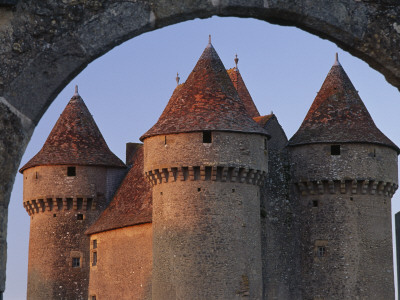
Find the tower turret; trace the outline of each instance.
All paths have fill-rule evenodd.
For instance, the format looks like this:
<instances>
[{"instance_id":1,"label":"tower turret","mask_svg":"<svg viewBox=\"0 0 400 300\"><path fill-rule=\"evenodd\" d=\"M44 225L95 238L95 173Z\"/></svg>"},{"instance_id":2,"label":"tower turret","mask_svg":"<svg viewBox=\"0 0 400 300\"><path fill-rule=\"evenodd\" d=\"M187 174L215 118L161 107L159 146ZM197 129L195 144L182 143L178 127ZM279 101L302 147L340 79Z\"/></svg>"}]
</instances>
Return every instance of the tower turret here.
<instances>
[{"instance_id":1,"label":"tower turret","mask_svg":"<svg viewBox=\"0 0 400 300\"><path fill-rule=\"evenodd\" d=\"M110 151L89 111L77 91L64 110L42 148L20 171L23 175L24 179L23 204L31 218L30 231L27 299L88 299L89 269L89 237L84 234L85 230L94 222L106 206L125 172L125 164Z\"/></svg>"},{"instance_id":2,"label":"tower turret","mask_svg":"<svg viewBox=\"0 0 400 300\"><path fill-rule=\"evenodd\" d=\"M293 180L296 187L297 195L301 245L301 267L303 294L303 299L394 299L391 220L391 198L397 188L397 157L399 150L376 126L349 78L337 59L328 74L300 128L289 142L289 148Z\"/></svg>"},{"instance_id":3,"label":"tower turret","mask_svg":"<svg viewBox=\"0 0 400 300\"><path fill-rule=\"evenodd\" d=\"M177 87L163 113L156 124L140 138L144 141L144 171L153 186L153 275L152 290L153 300L170 299L234 299L244 297L261 300L262 287L259 185L263 180L267 171L267 132L256 124L248 114L213 46L209 43L186 82Z\"/></svg>"}]
</instances>

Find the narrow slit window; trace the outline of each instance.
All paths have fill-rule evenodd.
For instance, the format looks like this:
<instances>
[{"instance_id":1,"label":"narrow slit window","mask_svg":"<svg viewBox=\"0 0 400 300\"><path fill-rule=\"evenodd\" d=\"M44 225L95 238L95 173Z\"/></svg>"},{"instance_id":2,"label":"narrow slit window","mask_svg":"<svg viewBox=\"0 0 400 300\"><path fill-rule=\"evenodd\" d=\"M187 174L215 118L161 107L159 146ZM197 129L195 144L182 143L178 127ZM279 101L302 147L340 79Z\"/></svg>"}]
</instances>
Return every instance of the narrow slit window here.
<instances>
[{"instance_id":1,"label":"narrow slit window","mask_svg":"<svg viewBox=\"0 0 400 300\"><path fill-rule=\"evenodd\" d=\"M212 136L211 131L203 131L203 143L212 143Z\"/></svg>"},{"instance_id":2,"label":"narrow slit window","mask_svg":"<svg viewBox=\"0 0 400 300\"><path fill-rule=\"evenodd\" d=\"M331 145L331 155L339 155L341 154L341 150L340 145Z\"/></svg>"},{"instance_id":3,"label":"narrow slit window","mask_svg":"<svg viewBox=\"0 0 400 300\"><path fill-rule=\"evenodd\" d=\"M76 167L68 167L67 170L67 176L76 176Z\"/></svg>"},{"instance_id":4,"label":"narrow slit window","mask_svg":"<svg viewBox=\"0 0 400 300\"><path fill-rule=\"evenodd\" d=\"M72 266L73 268L77 268L80 267L80 258L78 257L73 257L72 260Z\"/></svg>"},{"instance_id":5,"label":"narrow slit window","mask_svg":"<svg viewBox=\"0 0 400 300\"><path fill-rule=\"evenodd\" d=\"M97 240L94 240L92 241L93 249L97 249Z\"/></svg>"},{"instance_id":6,"label":"narrow slit window","mask_svg":"<svg viewBox=\"0 0 400 300\"><path fill-rule=\"evenodd\" d=\"M97 264L97 251L93 251L95 252L92 252L92 266L96 266Z\"/></svg>"}]
</instances>

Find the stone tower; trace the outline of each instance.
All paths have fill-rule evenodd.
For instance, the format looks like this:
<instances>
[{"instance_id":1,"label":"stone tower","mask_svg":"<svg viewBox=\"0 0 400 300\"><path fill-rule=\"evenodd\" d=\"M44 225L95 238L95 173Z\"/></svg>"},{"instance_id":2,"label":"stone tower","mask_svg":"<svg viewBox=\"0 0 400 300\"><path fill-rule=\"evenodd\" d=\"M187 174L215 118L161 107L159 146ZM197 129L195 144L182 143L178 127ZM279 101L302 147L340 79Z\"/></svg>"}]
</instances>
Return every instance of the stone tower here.
<instances>
[{"instance_id":1,"label":"stone tower","mask_svg":"<svg viewBox=\"0 0 400 300\"><path fill-rule=\"evenodd\" d=\"M238 299L242 298L261 299L262 289L262 280L260 224L260 185L264 180L267 170L267 132L254 122L247 112L213 46L209 43L186 82L177 87L159 120L141 139L144 143L144 171L153 186L153 259L152 300L173 299Z\"/></svg>"},{"instance_id":2,"label":"stone tower","mask_svg":"<svg viewBox=\"0 0 400 300\"><path fill-rule=\"evenodd\" d=\"M43 147L20 171L23 175L24 179L23 204L31 218L30 231L27 298L31 300L56 299L88 299L89 270L90 256L89 237L84 234L85 230L94 222L105 208L125 172L125 164L110 151L98 128L86 106L77 91L66 107L52 130Z\"/></svg>"},{"instance_id":3,"label":"stone tower","mask_svg":"<svg viewBox=\"0 0 400 300\"><path fill-rule=\"evenodd\" d=\"M295 135L289 140L289 148L292 171L292 178L295 188L300 230L301 255L302 299L394 299L392 252L391 207L391 198L397 187L397 157L399 150L376 126L349 78L336 58L335 62L325 80L301 126Z\"/></svg>"}]
</instances>

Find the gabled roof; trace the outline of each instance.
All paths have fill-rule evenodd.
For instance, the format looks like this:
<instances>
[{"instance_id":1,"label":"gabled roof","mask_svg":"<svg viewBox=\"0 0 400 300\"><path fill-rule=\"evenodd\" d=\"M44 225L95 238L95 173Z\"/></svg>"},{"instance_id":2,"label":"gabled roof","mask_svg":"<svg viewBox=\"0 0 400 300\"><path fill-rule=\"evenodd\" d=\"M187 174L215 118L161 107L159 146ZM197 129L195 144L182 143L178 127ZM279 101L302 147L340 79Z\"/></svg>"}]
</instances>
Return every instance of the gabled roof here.
<instances>
[{"instance_id":1,"label":"gabled roof","mask_svg":"<svg viewBox=\"0 0 400 300\"><path fill-rule=\"evenodd\" d=\"M369 143L385 145L394 149L399 153L399 148L377 128L368 111L341 65L336 59L313 103L299 129L289 141L289 146L317 143Z\"/></svg>"},{"instance_id":2,"label":"gabled roof","mask_svg":"<svg viewBox=\"0 0 400 300\"><path fill-rule=\"evenodd\" d=\"M125 168L125 164L109 149L99 129L81 97L76 91L56 123L42 148L31 160L20 169L21 174L26 169L36 166L43 165L90 165Z\"/></svg>"},{"instance_id":3,"label":"gabled roof","mask_svg":"<svg viewBox=\"0 0 400 300\"><path fill-rule=\"evenodd\" d=\"M209 130L254 133L268 135L268 133L252 120L230 79L222 62L210 42L209 43L188 78L187 81L176 89L164 111L155 125L140 138L143 142L145 138L158 135Z\"/></svg>"},{"instance_id":4,"label":"gabled roof","mask_svg":"<svg viewBox=\"0 0 400 300\"><path fill-rule=\"evenodd\" d=\"M144 170L143 147L139 148L132 159L133 165L122 182L113 199L98 219L85 233L90 234L146 223L152 223L152 195L151 188L144 176Z\"/></svg>"},{"instance_id":5,"label":"gabled roof","mask_svg":"<svg viewBox=\"0 0 400 300\"><path fill-rule=\"evenodd\" d=\"M272 112L271 114L262 116L253 117L253 120L259 124L260 126L265 127L265 126L271 119L276 118L274 114Z\"/></svg>"},{"instance_id":6,"label":"gabled roof","mask_svg":"<svg viewBox=\"0 0 400 300\"><path fill-rule=\"evenodd\" d=\"M232 82L238 93L240 98L243 102L248 113L252 118L261 116L247 88L237 67L228 70L227 71L228 74Z\"/></svg>"}]
</instances>

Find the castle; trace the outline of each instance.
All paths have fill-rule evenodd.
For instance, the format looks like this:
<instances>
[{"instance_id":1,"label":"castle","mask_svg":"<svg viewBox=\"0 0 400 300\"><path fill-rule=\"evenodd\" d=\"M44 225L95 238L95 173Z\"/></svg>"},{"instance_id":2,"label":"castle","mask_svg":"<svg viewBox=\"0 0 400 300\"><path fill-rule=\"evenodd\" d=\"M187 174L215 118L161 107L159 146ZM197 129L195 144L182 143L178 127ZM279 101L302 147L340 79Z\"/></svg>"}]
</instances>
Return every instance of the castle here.
<instances>
[{"instance_id":1,"label":"castle","mask_svg":"<svg viewBox=\"0 0 400 300\"><path fill-rule=\"evenodd\" d=\"M111 152L77 90L58 120L41 150L20 171L24 177L23 204L31 218L28 276L28 299L156 299L394 299L391 220L391 198L397 188L397 159L400 149L378 129L337 58L298 131L289 141L274 114L260 116L237 67L226 71L210 41L185 83L178 85L156 124L141 137L142 144L127 143L126 164Z\"/></svg>"}]
</instances>

